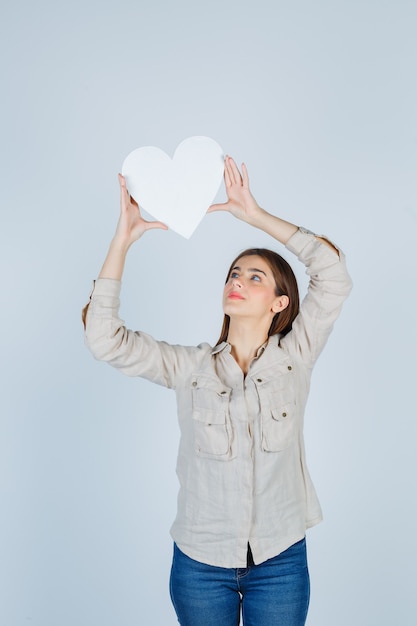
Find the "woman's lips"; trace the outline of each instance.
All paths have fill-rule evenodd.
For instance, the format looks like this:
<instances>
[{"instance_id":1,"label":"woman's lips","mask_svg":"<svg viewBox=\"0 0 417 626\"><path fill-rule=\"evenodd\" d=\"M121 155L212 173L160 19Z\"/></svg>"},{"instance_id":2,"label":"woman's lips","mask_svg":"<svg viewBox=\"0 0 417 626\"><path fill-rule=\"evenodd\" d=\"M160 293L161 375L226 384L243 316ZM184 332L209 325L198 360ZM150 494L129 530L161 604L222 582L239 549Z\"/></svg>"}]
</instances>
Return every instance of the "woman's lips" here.
<instances>
[{"instance_id":1,"label":"woman's lips","mask_svg":"<svg viewBox=\"0 0 417 626\"><path fill-rule=\"evenodd\" d=\"M228 296L229 299L241 300L245 299L237 292L231 292Z\"/></svg>"}]
</instances>

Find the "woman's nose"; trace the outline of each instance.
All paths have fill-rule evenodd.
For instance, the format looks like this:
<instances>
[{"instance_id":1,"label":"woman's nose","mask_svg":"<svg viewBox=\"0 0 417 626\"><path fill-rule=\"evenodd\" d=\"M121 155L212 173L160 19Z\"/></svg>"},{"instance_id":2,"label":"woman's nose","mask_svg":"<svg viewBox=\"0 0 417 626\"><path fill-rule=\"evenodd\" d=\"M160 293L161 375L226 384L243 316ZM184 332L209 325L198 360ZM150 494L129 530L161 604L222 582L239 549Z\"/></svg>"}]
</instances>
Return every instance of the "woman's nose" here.
<instances>
[{"instance_id":1,"label":"woman's nose","mask_svg":"<svg viewBox=\"0 0 417 626\"><path fill-rule=\"evenodd\" d=\"M242 284L239 278L238 277L234 277L233 279L232 277L232 285L237 287L240 288L242 287Z\"/></svg>"}]
</instances>

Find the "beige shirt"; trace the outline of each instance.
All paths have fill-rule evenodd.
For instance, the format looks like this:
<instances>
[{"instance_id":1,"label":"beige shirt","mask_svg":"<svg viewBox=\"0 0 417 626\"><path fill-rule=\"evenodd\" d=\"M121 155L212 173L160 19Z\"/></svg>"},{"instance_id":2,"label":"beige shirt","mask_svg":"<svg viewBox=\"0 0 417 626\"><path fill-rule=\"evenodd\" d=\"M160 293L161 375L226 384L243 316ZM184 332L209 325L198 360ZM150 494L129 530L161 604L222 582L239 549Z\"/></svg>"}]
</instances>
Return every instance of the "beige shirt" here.
<instances>
[{"instance_id":1,"label":"beige shirt","mask_svg":"<svg viewBox=\"0 0 417 626\"><path fill-rule=\"evenodd\" d=\"M173 539L184 553L200 562L223 567L246 567L248 541L257 564L278 554L305 536L305 530L323 519L320 506L306 466L303 436L303 418L312 368L328 337L351 286L343 254L338 255L312 234L298 230L286 245L306 266L310 281L308 291L292 329L285 337L273 336L260 348L245 377L230 352L230 345L224 343L214 348L205 343L195 347L178 346L155 340L147 334L126 329L118 314L121 282L109 279L96 280L87 314L86 343L95 358L106 361L129 376L140 376L175 390L181 434L177 465L180 485L177 516L171 529Z\"/></svg>"}]
</instances>

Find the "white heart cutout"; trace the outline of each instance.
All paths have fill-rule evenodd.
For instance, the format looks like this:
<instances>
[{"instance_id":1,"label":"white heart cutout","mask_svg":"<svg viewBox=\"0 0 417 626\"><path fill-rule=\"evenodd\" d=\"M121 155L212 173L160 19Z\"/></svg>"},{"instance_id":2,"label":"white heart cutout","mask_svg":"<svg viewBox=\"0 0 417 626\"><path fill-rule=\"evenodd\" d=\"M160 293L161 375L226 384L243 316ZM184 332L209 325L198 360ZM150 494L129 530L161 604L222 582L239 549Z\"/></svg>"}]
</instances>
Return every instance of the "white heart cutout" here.
<instances>
[{"instance_id":1,"label":"white heart cutout","mask_svg":"<svg viewBox=\"0 0 417 626\"><path fill-rule=\"evenodd\" d=\"M221 147L212 139L202 136L193 136L181 142L177 148L172 159L161 149L149 146L139 148L131 152L124 161L122 169L129 193L138 203L143 208L155 218L165 223L173 230L187 239L191 236L203 218L216 195L222 180L224 169L224 155Z\"/></svg>"}]
</instances>

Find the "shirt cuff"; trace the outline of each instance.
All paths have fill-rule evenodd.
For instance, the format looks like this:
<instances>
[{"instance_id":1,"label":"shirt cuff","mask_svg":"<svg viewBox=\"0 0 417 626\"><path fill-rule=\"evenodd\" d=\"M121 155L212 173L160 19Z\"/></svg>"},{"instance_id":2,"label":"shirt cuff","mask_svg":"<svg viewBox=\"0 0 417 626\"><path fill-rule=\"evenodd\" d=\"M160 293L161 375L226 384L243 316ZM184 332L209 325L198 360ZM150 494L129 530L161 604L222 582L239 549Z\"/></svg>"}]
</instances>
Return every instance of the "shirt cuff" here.
<instances>
[{"instance_id":1,"label":"shirt cuff","mask_svg":"<svg viewBox=\"0 0 417 626\"><path fill-rule=\"evenodd\" d=\"M293 253L298 256L307 244L313 240L317 238L317 235L311 231L300 226L297 231L293 234L287 242L286 248Z\"/></svg>"},{"instance_id":2,"label":"shirt cuff","mask_svg":"<svg viewBox=\"0 0 417 626\"><path fill-rule=\"evenodd\" d=\"M90 297L101 296L109 296L118 298L120 294L121 286L121 282L120 280L105 278L98 278L93 283L93 287L91 292Z\"/></svg>"}]
</instances>

